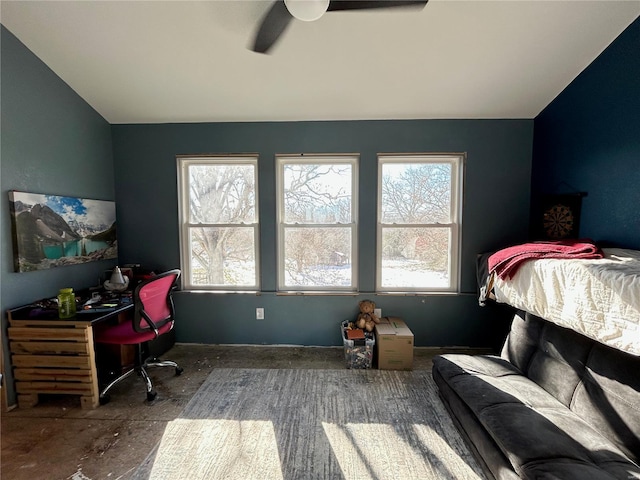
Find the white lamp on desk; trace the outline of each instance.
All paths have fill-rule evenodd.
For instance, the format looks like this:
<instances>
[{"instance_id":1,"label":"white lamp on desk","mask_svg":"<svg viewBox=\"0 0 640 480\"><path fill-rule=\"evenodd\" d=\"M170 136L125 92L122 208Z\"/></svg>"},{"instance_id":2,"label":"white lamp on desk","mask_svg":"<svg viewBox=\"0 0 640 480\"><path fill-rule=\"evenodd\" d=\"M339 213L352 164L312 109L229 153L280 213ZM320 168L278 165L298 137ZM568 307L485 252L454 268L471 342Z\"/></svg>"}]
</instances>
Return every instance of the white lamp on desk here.
<instances>
[{"instance_id":1,"label":"white lamp on desk","mask_svg":"<svg viewBox=\"0 0 640 480\"><path fill-rule=\"evenodd\" d=\"M110 279L104 282L104 286L106 290L111 291L119 292L123 291L127 289L129 284L129 278L125 275L123 275L119 267L117 265L113 271Z\"/></svg>"}]
</instances>

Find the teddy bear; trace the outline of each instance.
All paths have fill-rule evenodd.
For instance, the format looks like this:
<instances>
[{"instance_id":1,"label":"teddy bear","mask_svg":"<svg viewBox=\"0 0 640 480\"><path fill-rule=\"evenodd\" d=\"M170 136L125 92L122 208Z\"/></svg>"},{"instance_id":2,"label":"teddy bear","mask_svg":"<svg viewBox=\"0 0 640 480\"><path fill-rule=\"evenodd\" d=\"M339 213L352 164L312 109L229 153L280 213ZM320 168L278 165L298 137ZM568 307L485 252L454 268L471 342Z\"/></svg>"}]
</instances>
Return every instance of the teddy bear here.
<instances>
[{"instance_id":1,"label":"teddy bear","mask_svg":"<svg viewBox=\"0 0 640 480\"><path fill-rule=\"evenodd\" d=\"M356 322L356 326L369 332L373 331L375 324L379 323L380 319L376 316L374 312L375 308L375 302L368 300L363 300L359 302L359 306L360 312L357 318Z\"/></svg>"}]
</instances>

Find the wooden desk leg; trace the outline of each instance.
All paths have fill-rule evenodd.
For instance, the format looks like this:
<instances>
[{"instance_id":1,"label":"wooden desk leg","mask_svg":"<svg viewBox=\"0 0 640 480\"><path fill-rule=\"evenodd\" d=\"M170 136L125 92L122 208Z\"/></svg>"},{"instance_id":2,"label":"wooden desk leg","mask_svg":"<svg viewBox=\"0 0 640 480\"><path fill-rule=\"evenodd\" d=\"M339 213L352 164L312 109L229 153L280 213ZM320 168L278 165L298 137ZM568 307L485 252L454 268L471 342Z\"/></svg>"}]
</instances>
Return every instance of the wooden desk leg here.
<instances>
[{"instance_id":1,"label":"wooden desk leg","mask_svg":"<svg viewBox=\"0 0 640 480\"><path fill-rule=\"evenodd\" d=\"M34 406L38 403L38 394L17 394L17 400L19 408L30 408Z\"/></svg>"},{"instance_id":2,"label":"wooden desk leg","mask_svg":"<svg viewBox=\"0 0 640 480\"><path fill-rule=\"evenodd\" d=\"M91 393L88 395L81 395L81 407L90 409L99 406L99 395L98 376L94 344L93 329L91 325L87 325L87 349L89 357L90 371Z\"/></svg>"}]
</instances>

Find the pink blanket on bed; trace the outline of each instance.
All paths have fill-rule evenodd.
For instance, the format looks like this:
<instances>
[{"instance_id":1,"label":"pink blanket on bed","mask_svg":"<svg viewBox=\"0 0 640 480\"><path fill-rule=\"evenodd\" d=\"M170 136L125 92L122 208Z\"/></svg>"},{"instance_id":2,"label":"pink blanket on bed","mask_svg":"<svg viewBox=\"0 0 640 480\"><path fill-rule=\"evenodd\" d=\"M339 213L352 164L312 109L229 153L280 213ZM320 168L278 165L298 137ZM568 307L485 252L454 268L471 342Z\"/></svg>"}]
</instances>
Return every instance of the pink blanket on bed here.
<instances>
[{"instance_id":1,"label":"pink blanket on bed","mask_svg":"<svg viewBox=\"0 0 640 480\"><path fill-rule=\"evenodd\" d=\"M517 270L524 261L543 258L572 259L576 258L591 259L603 258L603 253L591 240L561 240L560 241L540 242L526 243L506 248L498 251L489 257L488 262L489 272L496 272L499 278L504 279L509 278L515 274Z\"/></svg>"}]
</instances>

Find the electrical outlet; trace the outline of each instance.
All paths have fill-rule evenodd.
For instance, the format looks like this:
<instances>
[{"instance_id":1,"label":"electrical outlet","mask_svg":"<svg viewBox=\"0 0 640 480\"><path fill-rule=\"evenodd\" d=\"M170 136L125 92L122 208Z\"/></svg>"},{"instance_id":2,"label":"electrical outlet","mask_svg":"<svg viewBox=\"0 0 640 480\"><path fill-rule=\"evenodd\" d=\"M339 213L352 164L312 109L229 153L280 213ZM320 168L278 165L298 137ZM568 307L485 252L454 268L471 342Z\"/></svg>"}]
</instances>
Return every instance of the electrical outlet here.
<instances>
[{"instance_id":1,"label":"electrical outlet","mask_svg":"<svg viewBox=\"0 0 640 480\"><path fill-rule=\"evenodd\" d=\"M380 308L376 308L375 310L374 308L374 316L375 314L378 318L382 317L382 310Z\"/></svg>"},{"instance_id":2,"label":"electrical outlet","mask_svg":"<svg viewBox=\"0 0 640 480\"><path fill-rule=\"evenodd\" d=\"M256 319L259 320L263 320L265 317L264 308L256 308Z\"/></svg>"}]
</instances>

